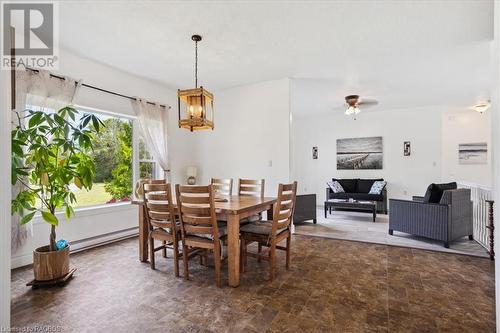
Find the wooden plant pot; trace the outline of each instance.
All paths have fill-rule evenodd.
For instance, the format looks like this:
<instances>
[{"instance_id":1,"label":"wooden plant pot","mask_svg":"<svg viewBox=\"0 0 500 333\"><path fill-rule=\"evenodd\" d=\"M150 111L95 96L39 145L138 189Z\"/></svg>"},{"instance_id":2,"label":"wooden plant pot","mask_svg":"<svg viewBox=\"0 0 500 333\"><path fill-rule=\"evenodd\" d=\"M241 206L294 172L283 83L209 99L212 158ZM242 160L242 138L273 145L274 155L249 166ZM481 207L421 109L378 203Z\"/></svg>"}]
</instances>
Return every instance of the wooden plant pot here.
<instances>
[{"instance_id":1,"label":"wooden plant pot","mask_svg":"<svg viewBox=\"0 0 500 333\"><path fill-rule=\"evenodd\" d=\"M64 249L56 251L49 251L49 246L39 247L33 251L33 268L35 281L47 281L59 279L69 273L69 245Z\"/></svg>"}]
</instances>

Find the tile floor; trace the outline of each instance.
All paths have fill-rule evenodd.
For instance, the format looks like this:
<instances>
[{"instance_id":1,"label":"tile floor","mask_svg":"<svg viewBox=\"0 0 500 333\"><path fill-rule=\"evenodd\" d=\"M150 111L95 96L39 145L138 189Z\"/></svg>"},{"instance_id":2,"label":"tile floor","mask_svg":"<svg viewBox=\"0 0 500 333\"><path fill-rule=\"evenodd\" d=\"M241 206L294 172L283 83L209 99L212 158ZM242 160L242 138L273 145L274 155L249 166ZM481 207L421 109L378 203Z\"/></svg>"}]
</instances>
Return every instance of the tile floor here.
<instances>
[{"instance_id":1,"label":"tile floor","mask_svg":"<svg viewBox=\"0 0 500 333\"><path fill-rule=\"evenodd\" d=\"M12 278L12 326L17 327L48 326L66 332L403 332L495 332L494 265L489 259L390 246L297 235L293 237L292 267L288 272L284 268L284 256L280 254L277 278L272 284L267 281L267 265L249 259L249 272L244 274L239 288L228 287L225 273L223 277L224 289L215 288L213 269L198 265L198 260L191 261L190 282L173 276L172 261L157 257L157 271L152 271L148 264L138 262L137 238L131 239L79 253L71 256L72 265L78 268L75 278L64 287L32 290L24 285L32 278L30 267L14 270Z\"/></svg>"}]
</instances>

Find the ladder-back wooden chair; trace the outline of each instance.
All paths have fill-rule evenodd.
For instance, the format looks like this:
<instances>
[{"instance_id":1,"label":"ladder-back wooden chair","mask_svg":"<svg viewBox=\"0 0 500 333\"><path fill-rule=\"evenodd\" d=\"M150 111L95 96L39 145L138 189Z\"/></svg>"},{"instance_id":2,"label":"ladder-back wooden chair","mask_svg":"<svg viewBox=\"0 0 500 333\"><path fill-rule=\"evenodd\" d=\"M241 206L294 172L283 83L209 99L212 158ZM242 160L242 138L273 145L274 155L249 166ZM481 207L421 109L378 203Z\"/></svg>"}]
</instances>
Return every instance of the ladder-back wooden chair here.
<instances>
[{"instance_id":1,"label":"ladder-back wooden chair","mask_svg":"<svg viewBox=\"0 0 500 333\"><path fill-rule=\"evenodd\" d=\"M231 196L232 194L233 180L232 178L228 179L222 179L212 178L211 181L212 186L216 195L218 194L226 196Z\"/></svg>"},{"instance_id":2,"label":"ladder-back wooden chair","mask_svg":"<svg viewBox=\"0 0 500 333\"><path fill-rule=\"evenodd\" d=\"M241 261L242 265L241 270L245 271L248 256L257 257L259 261L262 259L270 261L270 280L273 281L276 269L276 249L286 251L286 269L289 269L290 265L291 239L291 225L295 206L297 182L290 184L280 184L278 190L278 198L274 208L272 221L259 221L250 223L241 227ZM247 246L252 242L257 242L259 246L259 253L252 253L247 251ZM262 246L267 247L268 251L267 256L261 252ZM286 239L286 247L277 244Z\"/></svg>"},{"instance_id":3,"label":"ladder-back wooden chair","mask_svg":"<svg viewBox=\"0 0 500 333\"><path fill-rule=\"evenodd\" d=\"M177 224L174 204L172 200L171 186L163 180L161 181L157 180L143 185L145 216L149 229L149 252L151 268L155 270L155 251L163 250L163 257L167 257L166 251L168 246L172 246L173 254L175 276L179 277L179 244L180 238L179 227ZM155 247L155 240L159 240L163 242L163 246Z\"/></svg>"},{"instance_id":4,"label":"ladder-back wooden chair","mask_svg":"<svg viewBox=\"0 0 500 333\"><path fill-rule=\"evenodd\" d=\"M244 179L239 179L238 184L238 195L243 196L249 196L264 197L265 189L265 180L263 179L258 180ZM241 225L251 222L262 220L262 214L260 213L255 215L250 216L241 220Z\"/></svg>"},{"instance_id":5,"label":"ladder-back wooden chair","mask_svg":"<svg viewBox=\"0 0 500 333\"><path fill-rule=\"evenodd\" d=\"M243 179L239 179L238 190L238 195L243 196L245 195L250 196L257 196L264 197L265 187L265 180L263 179L257 180Z\"/></svg>"},{"instance_id":6,"label":"ladder-back wooden chair","mask_svg":"<svg viewBox=\"0 0 500 333\"><path fill-rule=\"evenodd\" d=\"M215 277L217 286L221 288L221 270L222 260L221 255L222 247L221 240L226 237L227 233L226 227L219 227L216 217L214 198L214 193L212 185L204 186L182 186L177 184L176 188L177 204L179 209L181 225L181 232L183 244L184 278L189 279L188 257L187 254L190 249L200 249L206 251L213 251L214 255L215 269Z\"/></svg>"}]
</instances>

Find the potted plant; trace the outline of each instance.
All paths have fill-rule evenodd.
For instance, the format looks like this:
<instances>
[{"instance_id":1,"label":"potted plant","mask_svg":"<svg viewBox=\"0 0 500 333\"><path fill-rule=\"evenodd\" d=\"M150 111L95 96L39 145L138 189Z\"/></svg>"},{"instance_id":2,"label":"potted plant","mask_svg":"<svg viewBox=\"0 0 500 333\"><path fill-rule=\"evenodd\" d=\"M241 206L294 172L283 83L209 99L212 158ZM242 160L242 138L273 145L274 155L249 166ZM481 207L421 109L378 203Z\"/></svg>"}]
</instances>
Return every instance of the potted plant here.
<instances>
[{"instance_id":1,"label":"potted plant","mask_svg":"<svg viewBox=\"0 0 500 333\"><path fill-rule=\"evenodd\" d=\"M40 213L43 220L51 226L49 245L35 249L33 255L34 262L33 266L35 281L55 280L69 274L69 245L61 242L56 245L56 228L60 221L55 213L63 209L68 220L75 214L73 207L77 200L75 195L70 188L71 183L82 189L91 190L95 169L94 161L88 154L92 149L92 138L103 124L99 118L91 114L80 115L78 111L72 107L68 106L52 113L28 110L22 113L16 112L17 120L11 133L12 155L12 185L18 185L19 191L12 201L12 214L18 214L22 217L20 223L25 224L32 220L36 213Z\"/></svg>"}]
</instances>

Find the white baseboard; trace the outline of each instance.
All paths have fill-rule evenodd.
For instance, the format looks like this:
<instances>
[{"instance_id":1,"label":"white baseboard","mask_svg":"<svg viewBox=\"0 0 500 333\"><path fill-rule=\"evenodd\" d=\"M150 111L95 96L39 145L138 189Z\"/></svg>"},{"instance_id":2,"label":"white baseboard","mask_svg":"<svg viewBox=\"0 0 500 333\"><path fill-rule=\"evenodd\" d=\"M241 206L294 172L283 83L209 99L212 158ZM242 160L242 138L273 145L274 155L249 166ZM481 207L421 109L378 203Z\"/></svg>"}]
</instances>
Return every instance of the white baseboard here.
<instances>
[{"instance_id":1,"label":"white baseboard","mask_svg":"<svg viewBox=\"0 0 500 333\"><path fill-rule=\"evenodd\" d=\"M138 235L138 227L133 227L122 230L101 235L94 237L87 238L71 242L71 249L70 253L75 253L114 242L129 238L134 237ZM11 258L11 265L12 269L30 265L33 263L33 259L32 254L28 254Z\"/></svg>"}]
</instances>

